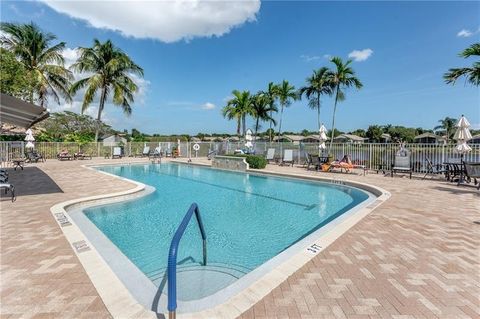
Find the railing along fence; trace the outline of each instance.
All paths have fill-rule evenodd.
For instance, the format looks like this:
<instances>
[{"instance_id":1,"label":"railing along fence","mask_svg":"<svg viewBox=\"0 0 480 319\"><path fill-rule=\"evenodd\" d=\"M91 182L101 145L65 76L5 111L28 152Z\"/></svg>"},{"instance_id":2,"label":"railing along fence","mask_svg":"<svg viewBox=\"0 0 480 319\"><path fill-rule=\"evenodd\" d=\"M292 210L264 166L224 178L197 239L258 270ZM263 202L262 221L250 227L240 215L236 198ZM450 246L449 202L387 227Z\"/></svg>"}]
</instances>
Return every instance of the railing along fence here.
<instances>
[{"instance_id":1,"label":"railing along fence","mask_svg":"<svg viewBox=\"0 0 480 319\"><path fill-rule=\"evenodd\" d=\"M218 155L233 154L237 151L245 148L244 142L226 142L129 142L121 146L125 156L134 156L141 155L146 145L152 152L159 146L164 154L171 154L174 150L178 150L179 156L188 158L205 157L213 152ZM370 169L378 169L380 164L387 168L393 163L394 157L399 148L397 143L364 143L360 144L344 143L334 143L329 151L324 151L322 155L331 154L334 159L339 159L348 154L355 163L365 165ZM429 158L435 165L454 160L458 160L460 156L455 150L455 144L445 145L411 143L404 145L411 153L411 165L417 173L426 170L426 159ZM86 153L94 157L105 157L112 154L113 145L105 145L101 142L81 144L70 142L35 142L35 149L46 159L55 159L60 151L67 151L72 154L80 152ZM254 143L255 154L262 155L266 154L268 149L274 148L277 156L281 158L281 153L287 149L293 150L294 159L299 164L305 163L307 154L319 154L318 143L309 143L269 142L259 141ZM1 165L5 166L14 158L22 157L25 152L25 142L21 141L13 142L0 142L0 157ZM480 144L471 144L472 151L464 155L464 162L480 162ZM326 143L328 149L330 143Z\"/></svg>"}]
</instances>

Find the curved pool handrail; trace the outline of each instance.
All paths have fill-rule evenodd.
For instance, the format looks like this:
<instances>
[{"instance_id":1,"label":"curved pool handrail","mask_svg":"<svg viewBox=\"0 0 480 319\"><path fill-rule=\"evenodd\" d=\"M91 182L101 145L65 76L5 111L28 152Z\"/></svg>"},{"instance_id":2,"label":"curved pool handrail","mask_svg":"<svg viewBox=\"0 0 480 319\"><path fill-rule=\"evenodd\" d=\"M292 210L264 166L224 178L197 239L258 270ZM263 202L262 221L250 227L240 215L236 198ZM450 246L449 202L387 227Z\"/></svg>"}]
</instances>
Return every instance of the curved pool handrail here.
<instances>
[{"instance_id":1,"label":"curved pool handrail","mask_svg":"<svg viewBox=\"0 0 480 319\"><path fill-rule=\"evenodd\" d=\"M174 319L176 315L177 302L176 293L177 292L176 285L176 270L178 246L183 235L194 213L199 227L203 243L203 265L205 266L207 262L206 234L202 222L198 205L193 202L176 231L172 239L169 251L167 271L168 287L168 304L169 318Z\"/></svg>"}]
</instances>

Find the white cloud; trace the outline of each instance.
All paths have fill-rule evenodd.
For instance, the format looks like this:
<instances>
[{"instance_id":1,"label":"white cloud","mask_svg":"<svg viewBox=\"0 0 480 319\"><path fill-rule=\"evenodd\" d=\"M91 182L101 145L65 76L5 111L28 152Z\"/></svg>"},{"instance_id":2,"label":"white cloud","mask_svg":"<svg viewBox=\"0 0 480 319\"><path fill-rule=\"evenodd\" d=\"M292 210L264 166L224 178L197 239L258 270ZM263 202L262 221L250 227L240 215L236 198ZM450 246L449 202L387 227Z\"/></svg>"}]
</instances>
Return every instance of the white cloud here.
<instances>
[{"instance_id":1,"label":"white cloud","mask_svg":"<svg viewBox=\"0 0 480 319\"><path fill-rule=\"evenodd\" d=\"M328 60L329 60L333 57L329 54L324 54L323 57L324 58Z\"/></svg>"},{"instance_id":2,"label":"white cloud","mask_svg":"<svg viewBox=\"0 0 480 319\"><path fill-rule=\"evenodd\" d=\"M302 59L307 62L315 61L320 59L322 57L318 56L314 55L315 56L306 55L303 54L299 57Z\"/></svg>"},{"instance_id":3,"label":"white cloud","mask_svg":"<svg viewBox=\"0 0 480 319\"><path fill-rule=\"evenodd\" d=\"M348 57L351 58L353 58L354 61L359 62L367 60L373 53L373 50L368 48L367 49L359 50L355 50L349 53Z\"/></svg>"},{"instance_id":4,"label":"white cloud","mask_svg":"<svg viewBox=\"0 0 480 319\"><path fill-rule=\"evenodd\" d=\"M457 37L469 37L473 35L475 33L471 31L466 29L463 29L457 33Z\"/></svg>"},{"instance_id":5,"label":"white cloud","mask_svg":"<svg viewBox=\"0 0 480 319\"><path fill-rule=\"evenodd\" d=\"M215 104L208 102L207 102L202 105L201 106L202 109L205 110L211 110L215 108L216 107Z\"/></svg>"},{"instance_id":6,"label":"white cloud","mask_svg":"<svg viewBox=\"0 0 480 319\"><path fill-rule=\"evenodd\" d=\"M41 0L56 11L87 21L92 27L108 29L121 32L123 35L138 38L152 38L167 42L175 42L183 39L187 40L197 37L221 36L227 33L233 28L255 20L260 8L260 0L187 0L165 1L103 1L97 0L73 1Z\"/></svg>"}]
</instances>

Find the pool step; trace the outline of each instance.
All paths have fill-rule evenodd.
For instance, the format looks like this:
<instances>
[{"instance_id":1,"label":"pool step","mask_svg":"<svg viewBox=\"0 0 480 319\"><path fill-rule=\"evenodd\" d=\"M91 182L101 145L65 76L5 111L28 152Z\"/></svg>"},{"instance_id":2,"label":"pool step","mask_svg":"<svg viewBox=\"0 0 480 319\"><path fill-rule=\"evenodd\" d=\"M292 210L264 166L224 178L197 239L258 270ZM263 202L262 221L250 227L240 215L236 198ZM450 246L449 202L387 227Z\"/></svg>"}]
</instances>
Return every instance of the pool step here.
<instances>
[{"instance_id":1,"label":"pool step","mask_svg":"<svg viewBox=\"0 0 480 319\"><path fill-rule=\"evenodd\" d=\"M198 271L205 270L223 272L230 274L236 278L239 278L252 270L243 266L234 264L214 263L207 263L207 267L197 263L193 264L191 263L189 264L177 265L177 273L188 271ZM157 270L152 271L146 274L148 278L155 282L158 278L162 278L166 272L167 268L164 267Z\"/></svg>"},{"instance_id":2,"label":"pool step","mask_svg":"<svg viewBox=\"0 0 480 319\"><path fill-rule=\"evenodd\" d=\"M198 264L180 265L177 269L177 291L179 300L189 301L194 300L208 296L228 286L251 270L244 267L236 265L228 265L217 263L212 263L204 266ZM166 282L164 276L166 273L166 268L149 273L149 279L158 287L166 287Z\"/></svg>"}]
</instances>

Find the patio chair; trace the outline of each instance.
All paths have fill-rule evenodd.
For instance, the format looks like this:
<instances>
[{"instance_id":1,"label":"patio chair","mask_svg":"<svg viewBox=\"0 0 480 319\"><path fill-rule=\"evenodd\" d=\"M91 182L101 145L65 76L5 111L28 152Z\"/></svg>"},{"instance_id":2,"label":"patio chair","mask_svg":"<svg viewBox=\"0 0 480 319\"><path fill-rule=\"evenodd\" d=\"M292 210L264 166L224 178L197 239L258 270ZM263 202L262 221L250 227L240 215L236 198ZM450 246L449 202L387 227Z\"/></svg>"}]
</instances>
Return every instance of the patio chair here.
<instances>
[{"instance_id":1,"label":"patio chair","mask_svg":"<svg viewBox=\"0 0 480 319\"><path fill-rule=\"evenodd\" d=\"M5 190L5 194L7 194L9 190L11 193L11 200L13 203L16 199L15 193L15 189L13 185L12 184L0 182L0 189L4 189Z\"/></svg>"},{"instance_id":2,"label":"patio chair","mask_svg":"<svg viewBox=\"0 0 480 319\"><path fill-rule=\"evenodd\" d=\"M409 177L411 180L412 176L412 168L410 164L410 157L409 155L405 156L401 155L396 155L394 160L394 164L392 164L391 175L392 179L397 172L405 173L409 173Z\"/></svg>"},{"instance_id":3,"label":"patio chair","mask_svg":"<svg viewBox=\"0 0 480 319\"><path fill-rule=\"evenodd\" d=\"M289 149L291 150L284 150L284 155L281 164L283 167L286 164L291 164L292 167L294 165L293 154L293 150Z\"/></svg>"},{"instance_id":4,"label":"patio chair","mask_svg":"<svg viewBox=\"0 0 480 319\"><path fill-rule=\"evenodd\" d=\"M150 148L149 146L145 146L141 154L137 154L136 158L137 156L144 157L149 157L150 155Z\"/></svg>"},{"instance_id":5,"label":"patio chair","mask_svg":"<svg viewBox=\"0 0 480 319\"><path fill-rule=\"evenodd\" d=\"M477 185L477 189L480 190L480 163L469 163L465 162L465 166L466 176L468 179L473 180L475 186L476 185Z\"/></svg>"},{"instance_id":6,"label":"patio chair","mask_svg":"<svg viewBox=\"0 0 480 319\"><path fill-rule=\"evenodd\" d=\"M269 148L267 151L266 159L269 164L271 161L275 161L275 148Z\"/></svg>"},{"instance_id":7,"label":"patio chair","mask_svg":"<svg viewBox=\"0 0 480 319\"><path fill-rule=\"evenodd\" d=\"M92 159L92 156L83 152L78 152L80 153L75 153L74 155L74 159L83 160L88 159Z\"/></svg>"},{"instance_id":8,"label":"patio chair","mask_svg":"<svg viewBox=\"0 0 480 319\"><path fill-rule=\"evenodd\" d=\"M422 179L424 179L429 175L431 175L433 177L438 174L443 174L447 172L447 170L441 167L443 166L439 164L435 165L432 162L428 157L426 157L427 167L426 172Z\"/></svg>"},{"instance_id":9,"label":"patio chair","mask_svg":"<svg viewBox=\"0 0 480 319\"><path fill-rule=\"evenodd\" d=\"M113 147L112 159L117 158L122 158L122 151L121 147Z\"/></svg>"},{"instance_id":10,"label":"patio chair","mask_svg":"<svg viewBox=\"0 0 480 319\"><path fill-rule=\"evenodd\" d=\"M39 152L34 151L30 151L26 153L26 160L31 163L35 162L36 163L41 160L43 163L44 159L43 156L38 153Z\"/></svg>"},{"instance_id":11,"label":"patio chair","mask_svg":"<svg viewBox=\"0 0 480 319\"><path fill-rule=\"evenodd\" d=\"M159 146L155 148L154 152L149 154L149 158L161 158L161 147Z\"/></svg>"}]
</instances>

